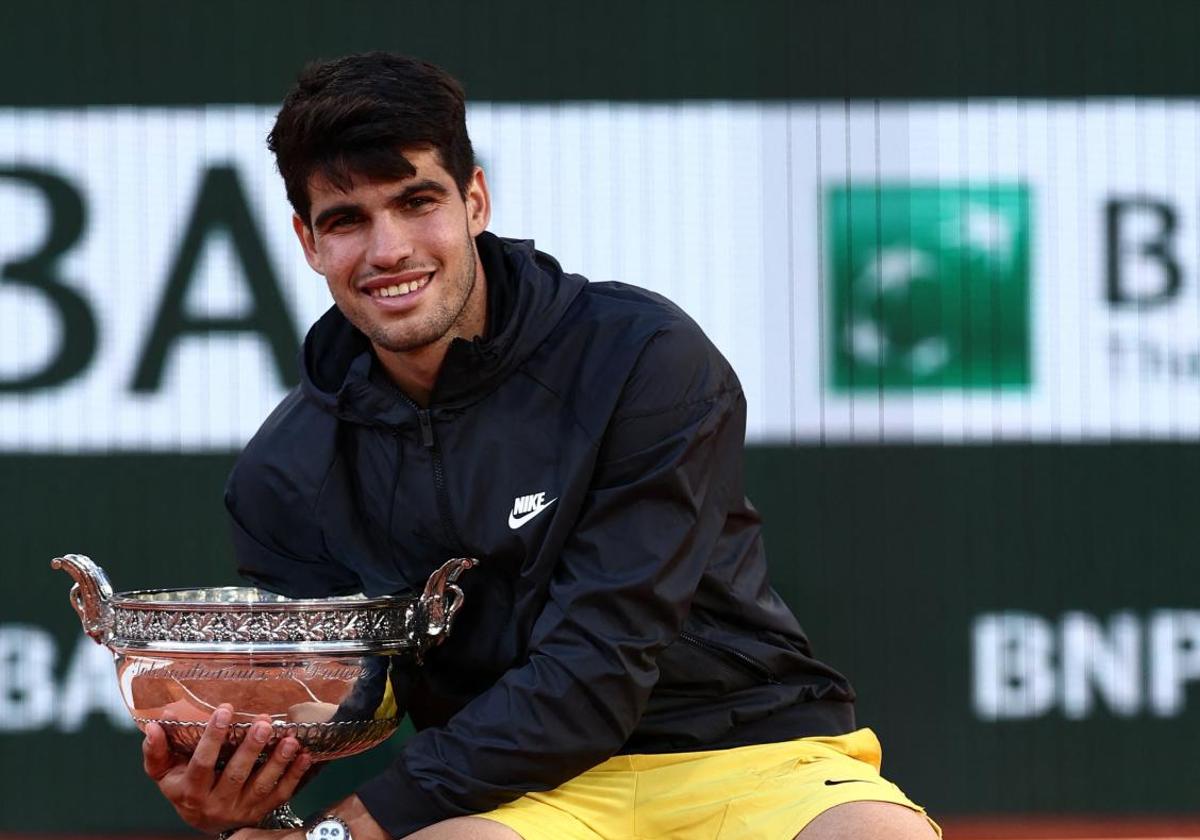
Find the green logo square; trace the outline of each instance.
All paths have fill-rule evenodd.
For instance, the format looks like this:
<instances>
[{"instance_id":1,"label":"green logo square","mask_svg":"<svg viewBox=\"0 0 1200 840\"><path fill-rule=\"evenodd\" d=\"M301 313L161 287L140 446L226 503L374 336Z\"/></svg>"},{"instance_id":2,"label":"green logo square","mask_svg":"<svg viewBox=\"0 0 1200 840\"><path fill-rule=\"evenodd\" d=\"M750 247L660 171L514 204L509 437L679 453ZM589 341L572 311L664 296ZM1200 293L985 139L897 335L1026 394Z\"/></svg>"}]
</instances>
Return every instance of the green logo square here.
<instances>
[{"instance_id":1,"label":"green logo square","mask_svg":"<svg viewBox=\"0 0 1200 840\"><path fill-rule=\"evenodd\" d=\"M1030 204L1028 187L1017 184L942 185L936 186L873 184L831 187L826 194L829 261L832 276L828 335L833 389L840 391L940 389L1027 389L1031 383Z\"/></svg>"}]
</instances>

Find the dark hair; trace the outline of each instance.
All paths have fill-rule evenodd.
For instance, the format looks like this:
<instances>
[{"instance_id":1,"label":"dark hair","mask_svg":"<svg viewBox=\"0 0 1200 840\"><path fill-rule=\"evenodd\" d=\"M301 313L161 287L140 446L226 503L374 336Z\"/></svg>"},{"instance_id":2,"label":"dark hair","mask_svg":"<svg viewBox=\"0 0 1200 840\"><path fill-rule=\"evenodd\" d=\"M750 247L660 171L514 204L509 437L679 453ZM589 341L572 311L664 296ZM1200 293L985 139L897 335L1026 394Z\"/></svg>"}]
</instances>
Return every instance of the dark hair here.
<instances>
[{"instance_id":1,"label":"dark hair","mask_svg":"<svg viewBox=\"0 0 1200 840\"><path fill-rule=\"evenodd\" d=\"M404 149L431 148L437 151L441 162L464 196L476 163L465 123L465 97L461 85L445 71L425 61L377 50L307 65L286 97L267 140L285 184L287 197L297 214L308 224L311 205L307 189L309 178L318 172L338 189L350 189L356 175L372 180L390 180L411 176L416 170L403 154Z\"/></svg>"}]
</instances>

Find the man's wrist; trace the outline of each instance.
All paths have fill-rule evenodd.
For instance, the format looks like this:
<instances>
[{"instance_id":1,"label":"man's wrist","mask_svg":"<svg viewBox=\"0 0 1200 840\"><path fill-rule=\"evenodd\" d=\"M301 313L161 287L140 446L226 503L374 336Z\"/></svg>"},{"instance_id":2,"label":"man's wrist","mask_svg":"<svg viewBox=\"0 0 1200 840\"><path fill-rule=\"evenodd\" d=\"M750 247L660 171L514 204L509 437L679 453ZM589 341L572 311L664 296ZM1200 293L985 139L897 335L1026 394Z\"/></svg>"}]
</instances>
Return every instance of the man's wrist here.
<instances>
[{"instance_id":1,"label":"man's wrist","mask_svg":"<svg viewBox=\"0 0 1200 840\"><path fill-rule=\"evenodd\" d=\"M232 827L220 832L217 836L217 840L233 840L237 834L245 829L266 829L270 830L283 829L306 829L309 821L303 821L291 810L290 806L285 805L268 812L257 825L249 824Z\"/></svg>"}]
</instances>

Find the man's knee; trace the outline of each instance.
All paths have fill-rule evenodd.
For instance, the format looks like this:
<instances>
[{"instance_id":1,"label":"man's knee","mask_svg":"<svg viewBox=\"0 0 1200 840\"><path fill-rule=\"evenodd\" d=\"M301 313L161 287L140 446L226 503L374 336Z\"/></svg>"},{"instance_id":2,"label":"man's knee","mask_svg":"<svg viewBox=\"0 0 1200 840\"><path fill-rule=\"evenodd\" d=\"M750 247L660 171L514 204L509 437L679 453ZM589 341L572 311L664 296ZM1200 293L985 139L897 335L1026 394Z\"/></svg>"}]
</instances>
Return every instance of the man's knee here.
<instances>
[{"instance_id":1,"label":"man's knee","mask_svg":"<svg viewBox=\"0 0 1200 840\"><path fill-rule=\"evenodd\" d=\"M885 802L862 801L838 805L824 812L817 817L796 836L795 840L938 840L937 835L924 815L904 806Z\"/></svg>"},{"instance_id":2,"label":"man's knee","mask_svg":"<svg viewBox=\"0 0 1200 840\"><path fill-rule=\"evenodd\" d=\"M474 817L461 817L443 821L406 836L405 840L522 840L521 835L504 825L490 820Z\"/></svg>"}]
</instances>

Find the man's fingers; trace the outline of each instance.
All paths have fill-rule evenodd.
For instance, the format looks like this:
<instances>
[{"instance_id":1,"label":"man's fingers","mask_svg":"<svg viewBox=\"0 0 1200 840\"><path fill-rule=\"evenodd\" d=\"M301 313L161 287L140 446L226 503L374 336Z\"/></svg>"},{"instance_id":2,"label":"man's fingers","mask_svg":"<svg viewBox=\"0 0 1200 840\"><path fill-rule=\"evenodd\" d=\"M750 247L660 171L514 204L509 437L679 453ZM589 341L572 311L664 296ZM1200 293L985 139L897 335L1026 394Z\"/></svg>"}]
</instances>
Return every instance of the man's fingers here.
<instances>
[{"instance_id":1,"label":"man's fingers","mask_svg":"<svg viewBox=\"0 0 1200 840\"><path fill-rule=\"evenodd\" d=\"M271 807L275 807L291 799L297 788L308 770L312 767L313 761L311 753L303 752L291 759L282 775L278 776L270 800ZM299 743L295 742L295 749L299 751ZM280 747L287 742L281 742ZM275 752L280 752L279 747Z\"/></svg>"},{"instance_id":2,"label":"man's fingers","mask_svg":"<svg viewBox=\"0 0 1200 840\"><path fill-rule=\"evenodd\" d=\"M274 793L277 785L300 751L300 746L295 737L288 735L277 744L265 763L259 769L255 775L251 787L253 795L260 800L266 799Z\"/></svg>"},{"instance_id":3,"label":"man's fingers","mask_svg":"<svg viewBox=\"0 0 1200 840\"><path fill-rule=\"evenodd\" d=\"M259 718L248 730L245 737L221 771L213 789L218 798L234 800L240 797L243 788L253 772L256 763L271 736L271 725L267 719Z\"/></svg>"},{"instance_id":4,"label":"man's fingers","mask_svg":"<svg viewBox=\"0 0 1200 840\"><path fill-rule=\"evenodd\" d=\"M143 743L143 764L145 772L156 782L160 781L173 766L177 763L171 755L165 732L159 724L151 722L146 725L145 736Z\"/></svg>"},{"instance_id":5,"label":"man's fingers","mask_svg":"<svg viewBox=\"0 0 1200 840\"><path fill-rule=\"evenodd\" d=\"M211 789L214 771L221 749L226 740L232 720L232 707L223 703L211 716L187 767L187 777L190 784L199 787L205 791Z\"/></svg>"}]
</instances>

